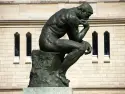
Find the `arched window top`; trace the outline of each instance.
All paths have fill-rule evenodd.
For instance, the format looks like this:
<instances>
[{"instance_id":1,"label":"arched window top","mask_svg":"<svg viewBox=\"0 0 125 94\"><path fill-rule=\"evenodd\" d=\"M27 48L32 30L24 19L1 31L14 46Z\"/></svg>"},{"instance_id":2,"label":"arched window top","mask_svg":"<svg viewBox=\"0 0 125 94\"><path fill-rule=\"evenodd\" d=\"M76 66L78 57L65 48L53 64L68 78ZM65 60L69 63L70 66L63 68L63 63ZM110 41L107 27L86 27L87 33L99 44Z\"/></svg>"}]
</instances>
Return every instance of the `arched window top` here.
<instances>
[{"instance_id":1,"label":"arched window top","mask_svg":"<svg viewBox=\"0 0 125 94\"><path fill-rule=\"evenodd\" d=\"M20 35L17 31L14 35L15 39L14 41L15 45L15 56L20 56Z\"/></svg>"},{"instance_id":2,"label":"arched window top","mask_svg":"<svg viewBox=\"0 0 125 94\"><path fill-rule=\"evenodd\" d=\"M99 34L95 31L91 34L94 36L98 35Z\"/></svg>"},{"instance_id":3,"label":"arched window top","mask_svg":"<svg viewBox=\"0 0 125 94\"><path fill-rule=\"evenodd\" d=\"M14 35L15 36L19 36L20 35L17 31Z\"/></svg>"},{"instance_id":4,"label":"arched window top","mask_svg":"<svg viewBox=\"0 0 125 94\"><path fill-rule=\"evenodd\" d=\"M103 33L109 33L107 30Z\"/></svg>"},{"instance_id":5,"label":"arched window top","mask_svg":"<svg viewBox=\"0 0 125 94\"><path fill-rule=\"evenodd\" d=\"M105 31L104 34L104 55L110 55L110 33L107 31Z\"/></svg>"},{"instance_id":6,"label":"arched window top","mask_svg":"<svg viewBox=\"0 0 125 94\"><path fill-rule=\"evenodd\" d=\"M104 35L109 35L109 33L110 32L106 31L105 30Z\"/></svg>"},{"instance_id":7,"label":"arched window top","mask_svg":"<svg viewBox=\"0 0 125 94\"><path fill-rule=\"evenodd\" d=\"M32 44L32 34L29 32L27 32L26 35L26 40L27 38L26 42L27 54L26 52L27 56L31 56L31 52L32 46L31 48Z\"/></svg>"},{"instance_id":8,"label":"arched window top","mask_svg":"<svg viewBox=\"0 0 125 94\"><path fill-rule=\"evenodd\" d=\"M97 34L96 30L95 32L94 30L93 34Z\"/></svg>"},{"instance_id":9,"label":"arched window top","mask_svg":"<svg viewBox=\"0 0 125 94\"><path fill-rule=\"evenodd\" d=\"M105 31L104 34L104 39L105 41L109 41L110 33L107 31Z\"/></svg>"},{"instance_id":10,"label":"arched window top","mask_svg":"<svg viewBox=\"0 0 125 94\"><path fill-rule=\"evenodd\" d=\"M26 34L27 37L31 36L31 34L32 33L28 32Z\"/></svg>"},{"instance_id":11,"label":"arched window top","mask_svg":"<svg viewBox=\"0 0 125 94\"><path fill-rule=\"evenodd\" d=\"M98 34L95 30L92 34L92 41L93 51L93 55L98 55Z\"/></svg>"}]
</instances>

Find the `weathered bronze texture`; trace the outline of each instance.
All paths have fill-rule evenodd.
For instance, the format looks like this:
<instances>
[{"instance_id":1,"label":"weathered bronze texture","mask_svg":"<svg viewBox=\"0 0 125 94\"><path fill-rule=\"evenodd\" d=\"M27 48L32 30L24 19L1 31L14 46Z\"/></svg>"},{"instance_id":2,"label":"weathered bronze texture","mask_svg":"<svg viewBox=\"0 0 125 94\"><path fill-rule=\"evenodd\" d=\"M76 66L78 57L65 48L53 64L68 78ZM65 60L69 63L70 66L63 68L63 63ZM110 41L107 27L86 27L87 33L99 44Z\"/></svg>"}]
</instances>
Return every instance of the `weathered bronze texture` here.
<instances>
[{"instance_id":1,"label":"weathered bronze texture","mask_svg":"<svg viewBox=\"0 0 125 94\"><path fill-rule=\"evenodd\" d=\"M43 50L41 51L49 53L47 52L59 53L60 59L61 62L59 66L54 66L56 70L52 70L51 69L51 73L53 71L57 78L59 79L64 83L68 86L69 81L70 80L66 79L65 75L70 66L71 66L84 54L86 55L91 53L91 45L86 41L82 40L86 34L90 27L89 26L88 20L91 15L93 14L93 10L91 6L86 2L84 2L84 3L77 7L69 8L71 9L66 9L64 8L60 10L51 16L45 24L43 28L40 36L39 41L40 50ZM79 25L83 25L84 28L80 31L79 32L78 27ZM60 39L66 34L67 34L69 38L70 39ZM51 66L53 66L52 64ZM50 75L49 77L51 77ZM55 83L56 85L56 82Z\"/></svg>"}]
</instances>

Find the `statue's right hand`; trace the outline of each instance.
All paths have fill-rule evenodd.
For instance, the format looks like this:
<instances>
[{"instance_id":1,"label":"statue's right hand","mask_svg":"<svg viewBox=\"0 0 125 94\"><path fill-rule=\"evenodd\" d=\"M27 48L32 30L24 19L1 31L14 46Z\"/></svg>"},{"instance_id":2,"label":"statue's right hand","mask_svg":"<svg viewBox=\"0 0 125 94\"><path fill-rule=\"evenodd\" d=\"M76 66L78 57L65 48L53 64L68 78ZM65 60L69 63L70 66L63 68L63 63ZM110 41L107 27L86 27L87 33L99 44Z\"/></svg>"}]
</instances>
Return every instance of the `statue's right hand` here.
<instances>
[{"instance_id":1,"label":"statue's right hand","mask_svg":"<svg viewBox=\"0 0 125 94\"><path fill-rule=\"evenodd\" d=\"M82 24L82 25L87 21L82 19L80 20L80 24Z\"/></svg>"},{"instance_id":2,"label":"statue's right hand","mask_svg":"<svg viewBox=\"0 0 125 94\"><path fill-rule=\"evenodd\" d=\"M85 20L81 19L80 21L80 25L81 23L85 28L90 26L89 25L89 24L87 20Z\"/></svg>"},{"instance_id":3,"label":"statue's right hand","mask_svg":"<svg viewBox=\"0 0 125 94\"><path fill-rule=\"evenodd\" d=\"M83 42L85 42L85 46L86 50L85 51L85 55L90 54L92 50L92 48L90 44L86 41Z\"/></svg>"},{"instance_id":4,"label":"statue's right hand","mask_svg":"<svg viewBox=\"0 0 125 94\"><path fill-rule=\"evenodd\" d=\"M89 24L87 20L84 24L83 22L83 26L85 27L89 27Z\"/></svg>"}]
</instances>

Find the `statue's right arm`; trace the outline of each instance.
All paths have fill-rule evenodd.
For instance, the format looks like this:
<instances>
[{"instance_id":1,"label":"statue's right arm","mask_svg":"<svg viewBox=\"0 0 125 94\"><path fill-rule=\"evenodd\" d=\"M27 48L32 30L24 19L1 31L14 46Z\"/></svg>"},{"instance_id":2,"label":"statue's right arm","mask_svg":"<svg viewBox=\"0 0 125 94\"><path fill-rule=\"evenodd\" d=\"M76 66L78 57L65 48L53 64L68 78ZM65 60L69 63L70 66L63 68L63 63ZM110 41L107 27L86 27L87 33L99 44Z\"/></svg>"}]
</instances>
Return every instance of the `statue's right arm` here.
<instances>
[{"instance_id":1,"label":"statue's right arm","mask_svg":"<svg viewBox=\"0 0 125 94\"><path fill-rule=\"evenodd\" d=\"M80 38L84 38L86 34L90 27L89 28L89 23L86 21L82 23L83 27L84 27L79 33Z\"/></svg>"},{"instance_id":2,"label":"statue's right arm","mask_svg":"<svg viewBox=\"0 0 125 94\"><path fill-rule=\"evenodd\" d=\"M69 18L68 19L69 28L70 28L67 33L70 40L73 40L79 42L80 41L78 35L79 37L79 32L78 28L79 24L79 19L73 16L72 16Z\"/></svg>"},{"instance_id":3,"label":"statue's right arm","mask_svg":"<svg viewBox=\"0 0 125 94\"><path fill-rule=\"evenodd\" d=\"M82 42L82 40L84 37L89 28L90 27L84 27L79 33L78 27L81 23L81 22L77 17L73 16L72 15L68 21L70 28L71 28L69 32L68 30L68 33L69 39L79 42Z\"/></svg>"}]
</instances>

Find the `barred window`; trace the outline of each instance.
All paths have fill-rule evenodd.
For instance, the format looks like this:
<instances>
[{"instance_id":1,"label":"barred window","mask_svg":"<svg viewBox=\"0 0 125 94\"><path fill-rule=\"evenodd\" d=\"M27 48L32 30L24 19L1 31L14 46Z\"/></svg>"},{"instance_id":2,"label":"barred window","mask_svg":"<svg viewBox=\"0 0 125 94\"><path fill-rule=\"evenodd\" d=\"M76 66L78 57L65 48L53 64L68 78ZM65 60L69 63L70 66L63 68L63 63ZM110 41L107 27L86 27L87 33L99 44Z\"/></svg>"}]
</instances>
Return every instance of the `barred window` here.
<instances>
[{"instance_id":1,"label":"barred window","mask_svg":"<svg viewBox=\"0 0 125 94\"><path fill-rule=\"evenodd\" d=\"M110 35L108 31L104 32L104 55L110 55Z\"/></svg>"},{"instance_id":2,"label":"barred window","mask_svg":"<svg viewBox=\"0 0 125 94\"><path fill-rule=\"evenodd\" d=\"M32 36L30 32L29 31L26 35L26 50L27 48L26 53L27 56L31 56L31 48L32 50L31 46L32 44L31 40Z\"/></svg>"},{"instance_id":3,"label":"barred window","mask_svg":"<svg viewBox=\"0 0 125 94\"><path fill-rule=\"evenodd\" d=\"M93 55L98 55L98 35L96 31L95 30L92 34L92 43L93 51Z\"/></svg>"},{"instance_id":4,"label":"barred window","mask_svg":"<svg viewBox=\"0 0 125 94\"><path fill-rule=\"evenodd\" d=\"M20 35L17 31L14 35L15 39L14 41L15 47L15 56L20 56Z\"/></svg>"}]
</instances>

